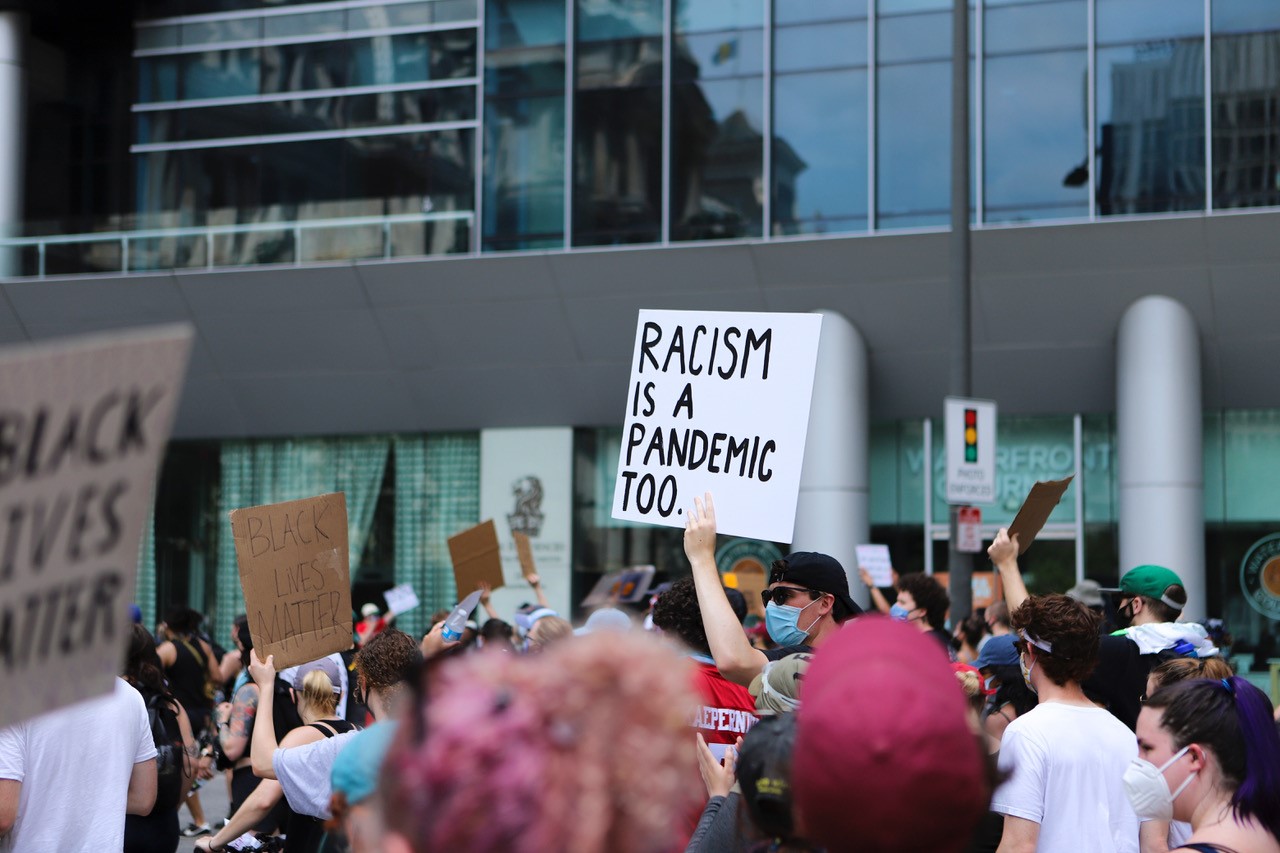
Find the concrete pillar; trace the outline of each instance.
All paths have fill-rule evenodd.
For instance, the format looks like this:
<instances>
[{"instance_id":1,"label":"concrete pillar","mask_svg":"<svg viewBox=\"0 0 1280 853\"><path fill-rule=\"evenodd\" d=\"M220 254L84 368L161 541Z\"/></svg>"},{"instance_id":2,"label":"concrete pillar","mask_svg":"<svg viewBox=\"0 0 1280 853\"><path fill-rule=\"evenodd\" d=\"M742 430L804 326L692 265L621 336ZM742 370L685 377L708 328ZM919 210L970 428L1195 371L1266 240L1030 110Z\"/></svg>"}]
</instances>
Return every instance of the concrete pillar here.
<instances>
[{"instance_id":1,"label":"concrete pillar","mask_svg":"<svg viewBox=\"0 0 1280 853\"><path fill-rule=\"evenodd\" d=\"M14 11L0 11L0 239L21 235L23 221L24 173L23 144L25 133L25 44L27 36L27 19L25 13ZM16 250L0 247L0 278L18 274L18 254Z\"/></svg>"},{"instance_id":2,"label":"concrete pillar","mask_svg":"<svg viewBox=\"0 0 1280 853\"><path fill-rule=\"evenodd\" d=\"M1189 311L1177 301L1161 296L1143 297L1128 308L1120 321L1117 342L1117 447L1120 574L1142 563L1168 566L1182 578L1189 596L1183 618L1198 621L1206 616L1204 532L1201 375L1198 327Z\"/></svg>"},{"instance_id":3,"label":"concrete pillar","mask_svg":"<svg viewBox=\"0 0 1280 853\"><path fill-rule=\"evenodd\" d=\"M839 560L849 576L851 595L862 606L868 605L868 592L858 579L855 546L869 541L869 400L868 359L866 345L859 331L840 313L822 309L823 318L792 549L827 553Z\"/></svg>"}]
</instances>

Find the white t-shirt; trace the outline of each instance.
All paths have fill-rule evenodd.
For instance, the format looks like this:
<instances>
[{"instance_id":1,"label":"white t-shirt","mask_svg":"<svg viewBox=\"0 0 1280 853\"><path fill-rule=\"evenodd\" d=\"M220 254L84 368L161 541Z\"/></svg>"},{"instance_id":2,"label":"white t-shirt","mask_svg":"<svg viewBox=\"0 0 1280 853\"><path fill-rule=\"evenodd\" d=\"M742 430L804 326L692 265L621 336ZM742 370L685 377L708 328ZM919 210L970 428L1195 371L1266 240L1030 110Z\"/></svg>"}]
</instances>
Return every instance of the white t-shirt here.
<instances>
[{"instance_id":1,"label":"white t-shirt","mask_svg":"<svg viewBox=\"0 0 1280 853\"><path fill-rule=\"evenodd\" d=\"M22 782L15 828L0 841L0 853L87 853L123 849L128 787L134 765L157 757L144 702L139 692L117 677L114 693L46 714L0 731L0 778Z\"/></svg>"},{"instance_id":2,"label":"white t-shirt","mask_svg":"<svg viewBox=\"0 0 1280 853\"><path fill-rule=\"evenodd\" d=\"M331 775L333 766L339 752L359 732L351 731L291 748L276 749L273 754L273 768L290 808L298 813L328 820L332 816L329 808L332 790Z\"/></svg>"},{"instance_id":3,"label":"white t-shirt","mask_svg":"<svg viewBox=\"0 0 1280 853\"><path fill-rule=\"evenodd\" d=\"M1040 823L1037 853L1080 853L1139 853L1139 821L1128 800L1122 782L1124 772L1137 753L1136 739L1129 729L1104 709L1046 702L1010 723L1003 734L998 762L999 769L1013 775L993 794L992 811Z\"/></svg>"}]
</instances>

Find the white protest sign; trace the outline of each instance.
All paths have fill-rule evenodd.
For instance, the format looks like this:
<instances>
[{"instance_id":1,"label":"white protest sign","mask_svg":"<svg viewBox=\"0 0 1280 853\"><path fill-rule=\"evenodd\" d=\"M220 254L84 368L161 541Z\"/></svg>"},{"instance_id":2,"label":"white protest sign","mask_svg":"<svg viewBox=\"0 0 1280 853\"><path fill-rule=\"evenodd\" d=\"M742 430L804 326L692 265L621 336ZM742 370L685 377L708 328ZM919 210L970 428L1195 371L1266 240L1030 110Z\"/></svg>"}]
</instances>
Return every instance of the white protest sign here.
<instances>
[{"instance_id":1,"label":"white protest sign","mask_svg":"<svg viewBox=\"0 0 1280 853\"><path fill-rule=\"evenodd\" d=\"M892 577L892 565L888 546L872 544L855 545L856 558L859 567L866 570L872 579L873 585L879 588L893 587L894 583Z\"/></svg>"},{"instance_id":2,"label":"white protest sign","mask_svg":"<svg viewBox=\"0 0 1280 853\"><path fill-rule=\"evenodd\" d=\"M713 493L719 533L789 543L792 538L821 324L821 315L641 310L639 314L612 517L683 528L685 512L707 491Z\"/></svg>"},{"instance_id":3,"label":"white protest sign","mask_svg":"<svg viewBox=\"0 0 1280 853\"><path fill-rule=\"evenodd\" d=\"M947 397L945 401L946 502L953 504L993 503L996 499L996 438L997 410L995 402L963 398Z\"/></svg>"},{"instance_id":4,"label":"white protest sign","mask_svg":"<svg viewBox=\"0 0 1280 853\"><path fill-rule=\"evenodd\" d=\"M420 605L420 601L411 584L405 583L387 590L383 594L389 612L397 616L414 609Z\"/></svg>"},{"instance_id":5,"label":"white protest sign","mask_svg":"<svg viewBox=\"0 0 1280 853\"><path fill-rule=\"evenodd\" d=\"M129 603L134 596L139 544L152 499L155 476L170 432L193 337L189 326L169 326L157 329L14 348L0 353L0 685L0 728L113 690L130 639Z\"/></svg>"}]
</instances>

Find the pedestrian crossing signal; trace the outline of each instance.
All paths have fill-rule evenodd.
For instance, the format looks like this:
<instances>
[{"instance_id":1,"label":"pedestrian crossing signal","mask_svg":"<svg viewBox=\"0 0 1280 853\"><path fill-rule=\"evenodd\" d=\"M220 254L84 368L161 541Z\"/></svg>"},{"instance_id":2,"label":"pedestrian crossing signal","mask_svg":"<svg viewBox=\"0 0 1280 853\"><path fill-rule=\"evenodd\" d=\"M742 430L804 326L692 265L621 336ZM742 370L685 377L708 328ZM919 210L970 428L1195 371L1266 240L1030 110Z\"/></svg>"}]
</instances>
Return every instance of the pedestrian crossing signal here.
<instances>
[{"instance_id":1,"label":"pedestrian crossing signal","mask_svg":"<svg viewBox=\"0 0 1280 853\"><path fill-rule=\"evenodd\" d=\"M977 413L976 409L966 408L964 412L964 458L966 463L976 463L978 459L978 442Z\"/></svg>"}]
</instances>

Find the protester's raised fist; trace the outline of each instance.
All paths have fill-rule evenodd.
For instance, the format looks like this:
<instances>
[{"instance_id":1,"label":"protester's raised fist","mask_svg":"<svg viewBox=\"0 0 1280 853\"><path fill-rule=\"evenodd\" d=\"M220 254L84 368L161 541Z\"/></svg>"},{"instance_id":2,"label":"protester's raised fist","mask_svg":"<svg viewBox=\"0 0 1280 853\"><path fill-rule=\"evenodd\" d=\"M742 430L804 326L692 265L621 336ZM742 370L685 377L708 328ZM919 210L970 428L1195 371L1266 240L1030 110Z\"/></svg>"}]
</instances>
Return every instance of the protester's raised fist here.
<instances>
[{"instance_id":1,"label":"protester's raised fist","mask_svg":"<svg viewBox=\"0 0 1280 853\"><path fill-rule=\"evenodd\" d=\"M492 590L492 586L488 582L481 581L478 588L480 589L481 595L479 600L482 605L486 605L489 603Z\"/></svg>"},{"instance_id":2,"label":"protester's raised fist","mask_svg":"<svg viewBox=\"0 0 1280 853\"><path fill-rule=\"evenodd\" d=\"M993 543L988 547L987 552L993 564L998 566L1002 563L1010 561L1016 561L1019 553L1018 538L1016 534L1011 538L1006 528L1000 528Z\"/></svg>"},{"instance_id":3,"label":"protester's raised fist","mask_svg":"<svg viewBox=\"0 0 1280 853\"><path fill-rule=\"evenodd\" d=\"M539 576L535 573L530 573L526 578L531 587L536 588L540 585L540 580Z\"/></svg>"}]
</instances>

